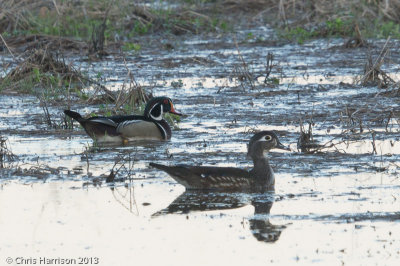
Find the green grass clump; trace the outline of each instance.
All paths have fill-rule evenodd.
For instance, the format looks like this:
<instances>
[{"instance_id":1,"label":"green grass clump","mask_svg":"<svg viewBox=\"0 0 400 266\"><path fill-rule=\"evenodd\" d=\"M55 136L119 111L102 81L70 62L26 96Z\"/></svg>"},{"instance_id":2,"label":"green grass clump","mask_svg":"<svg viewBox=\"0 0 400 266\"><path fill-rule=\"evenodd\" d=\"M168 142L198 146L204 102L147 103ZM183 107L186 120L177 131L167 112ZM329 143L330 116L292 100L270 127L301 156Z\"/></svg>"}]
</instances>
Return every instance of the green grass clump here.
<instances>
[{"instance_id":1,"label":"green grass clump","mask_svg":"<svg viewBox=\"0 0 400 266\"><path fill-rule=\"evenodd\" d=\"M356 24L360 29L362 37L367 38L385 38L390 37L400 39L400 24L391 21L383 22L380 20L376 20L371 23L365 23L365 21L358 21L353 18L350 18L346 20L339 18L326 21L317 27L311 28L307 28L300 26L292 28L286 27L282 29L278 29L278 37L302 44L306 41L317 38L322 38L357 37Z\"/></svg>"},{"instance_id":2,"label":"green grass clump","mask_svg":"<svg viewBox=\"0 0 400 266\"><path fill-rule=\"evenodd\" d=\"M354 32L354 27L355 23L352 19L346 20L342 20L341 18L337 18L332 20L328 20L325 22L326 28L326 33L322 28L319 32L323 35L325 34L328 37L338 37L349 36L353 36ZM318 32L316 35L318 36Z\"/></svg>"},{"instance_id":3,"label":"green grass clump","mask_svg":"<svg viewBox=\"0 0 400 266\"><path fill-rule=\"evenodd\" d=\"M122 47L123 50L126 51L130 51L137 52L141 50L141 45L136 43L134 43L126 42Z\"/></svg>"},{"instance_id":4,"label":"green grass clump","mask_svg":"<svg viewBox=\"0 0 400 266\"><path fill-rule=\"evenodd\" d=\"M302 44L307 40L312 39L310 38L314 37L314 33L312 30L308 30L299 26L294 28L289 28L287 27L282 30L278 30L278 37L292 41L297 43Z\"/></svg>"},{"instance_id":5,"label":"green grass clump","mask_svg":"<svg viewBox=\"0 0 400 266\"><path fill-rule=\"evenodd\" d=\"M57 102L65 100L68 96L68 89L71 88L75 91L78 92L81 98L89 98L86 95L59 75L51 73L45 73L41 72L39 68L34 68L31 73L26 73L24 77L19 80L15 80L11 77L6 77L0 80L0 91L4 90L15 91L22 93L34 95L51 102Z\"/></svg>"},{"instance_id":6,"label":"green grass clump","mask_svg":"<svg viewBox=\"0 0 400 266\"><path fill-rule=\"evenodd\" d=\"M179 7L168 8L142 4L135 1L117 0L112 2L103 0L99 1L93 0L82 1L64 0L57 3L57 8L52 5L47 6L38 2L31 6L29 1L20 3L20 8L6 17L0 18L0 31L4 37L34 34L68 37L73 37L82 40L90 40L94 29L105 22L106 26L105 34L105 43L117 40L122 36L123 40L130 40L135 37L156 32L162 32L176 34L192 33L196 34L205 31L227 31L230 25L216 12L212 15L194 11L198 7L209 1L194 1L190 6L182 2ZM5 0L11 6L15 0Z\"/></svg>"},{"instance_id":7,"label":"green grass clump","mask_svg":"<svg viewBox=\"0 0 400 266\"><path fill-rule=\"evenodd\" d=\"M178 124L180 123L181 119L181 117L177 115L169 113L166 113L164 116L165 120L175 129L178 129L179 128Z\"/></svg>"},{"instance_id":8,"label":"green grass clump","mask_svg":"<svg viewBox=\"0 0 400 266\"><path fill-rule=\"evenodd\" d=\"M337 18L332 20L328 20L323 23L318 27L308 29L304 27L300 26L293 28L289 28L287 27L282 30L278 31L278 35L282 38L302 44L306 41L311 39L318 38L332 38L349 36L353 36L354 32L354 22L351 20L342 20L341 18Z\"/></svg>"},{"instance_id":9,"label":"green grass clump","mask_svg":"<svg viewBox=\"0 0 400 266\"><path fill-rule=\"evenodd\" d=\"M69 97L70 91L79 91L82 97L86 97L81 90L83 86L87 86L81 82L88 79L70 65L65 64L63 61L56 57L48 51L38 49L18 65L4 77L0 79L0 90L5 90L31 94L50 101L60 101Z\"/></svg>"},{"instance_id":10,"label":"green grass clump","mask_svg":"<svg viewBox=\"0 0 400 266\"><path fill-rule=\"evenodd\" d=\"M374 35L378 38L388 38L390 35L392 38L399 39L400 39L400 24L396 23L392 21L388 21L383 23L378 20L376 20L374 24L374 31L375 31L373 35Z\"/></svg>"}]
</instances>

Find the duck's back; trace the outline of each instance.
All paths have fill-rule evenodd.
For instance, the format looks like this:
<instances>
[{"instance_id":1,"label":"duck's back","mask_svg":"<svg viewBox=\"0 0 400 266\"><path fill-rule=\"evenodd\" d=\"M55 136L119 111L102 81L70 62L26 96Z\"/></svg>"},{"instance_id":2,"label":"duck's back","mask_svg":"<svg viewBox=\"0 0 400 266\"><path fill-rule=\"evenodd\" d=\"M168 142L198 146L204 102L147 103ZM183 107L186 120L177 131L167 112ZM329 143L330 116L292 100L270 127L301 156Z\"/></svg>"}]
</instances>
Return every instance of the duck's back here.
<instances>
[{"instance_id":1,"label":"duck's back","mask_svg":"<svg viewBox=\"0 0 400 266\"><path fill-rule=\"evenodd\" d=\"M249 172L238 168L228 167L197 166L177 165L171 167L153 163L149 164L159 169L163 170L169 174L179 183L186 187L186 189L217 190L247 190L251 189L252 178Z\"/></svg>"}]
</instances>

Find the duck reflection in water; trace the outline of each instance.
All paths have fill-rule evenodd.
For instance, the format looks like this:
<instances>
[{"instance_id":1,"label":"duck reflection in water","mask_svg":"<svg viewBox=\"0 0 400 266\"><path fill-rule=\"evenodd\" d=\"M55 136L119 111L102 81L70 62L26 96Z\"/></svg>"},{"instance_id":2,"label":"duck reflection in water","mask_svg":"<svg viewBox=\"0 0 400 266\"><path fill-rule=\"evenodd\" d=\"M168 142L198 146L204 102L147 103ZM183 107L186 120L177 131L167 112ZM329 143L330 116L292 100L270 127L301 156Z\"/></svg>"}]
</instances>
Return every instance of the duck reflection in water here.
<instances>
[{"instance_id":1,"label":"duck reflection in water","mask_svg":"<svg viewBox=\"0 0 400 266\"><path fill-rule=\"evenodd\" d=\"M210 192L200 191L186 191L173 201L168 207L157 212L152 215L153 218L164 215L173 214L187 214L191 212L202 211L209 211L235 209L248 205L249 203L254 206L254 215L249 220L250 229L252 234L258 241L267 242L274 242L278 240L282 231L286 228L286 225L274 225L269 220L269 216L274 200L275 194L272 192L260 194L238 193Z\"/></svg>"},{"instance_id":2,"label":"duck reflection in water","mask_svg":"<svg viewBox=\"0 0 400 266\"><path fill-rule=\"evenodd\" d=\"M254 212L254 217L249 220L250 225L250 229L253 235L258 241L269 242L274 242L278 240L280 236L282 231L286 228L286 225L274 225L269 221L269 217L270 211L274 202L272 198L273 195L269 195L270 200L266 200L264 197L267 195L257 195L259 196L254 196L251 202L255 209Z\"/></svg>"}]
</instances>

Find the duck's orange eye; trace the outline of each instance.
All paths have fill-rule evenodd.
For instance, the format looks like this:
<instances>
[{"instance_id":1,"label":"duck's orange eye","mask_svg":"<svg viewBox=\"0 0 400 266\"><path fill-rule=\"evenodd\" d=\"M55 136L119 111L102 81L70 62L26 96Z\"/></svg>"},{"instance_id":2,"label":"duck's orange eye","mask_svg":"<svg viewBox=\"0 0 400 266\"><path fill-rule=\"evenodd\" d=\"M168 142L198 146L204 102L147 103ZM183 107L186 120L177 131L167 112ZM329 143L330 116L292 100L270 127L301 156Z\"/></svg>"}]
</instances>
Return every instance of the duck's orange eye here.
<instances>
[{"instance_id":1,"label":"duck's orange eye","mask_svg":"<svg viewBox=\"0 0 400 266\"><path fill-rule=\"evenodd\" d=\"M267 136L266 134L265 139L268 141L272 140L272 136L268 135Z\"/></svg>"}]
</instances>

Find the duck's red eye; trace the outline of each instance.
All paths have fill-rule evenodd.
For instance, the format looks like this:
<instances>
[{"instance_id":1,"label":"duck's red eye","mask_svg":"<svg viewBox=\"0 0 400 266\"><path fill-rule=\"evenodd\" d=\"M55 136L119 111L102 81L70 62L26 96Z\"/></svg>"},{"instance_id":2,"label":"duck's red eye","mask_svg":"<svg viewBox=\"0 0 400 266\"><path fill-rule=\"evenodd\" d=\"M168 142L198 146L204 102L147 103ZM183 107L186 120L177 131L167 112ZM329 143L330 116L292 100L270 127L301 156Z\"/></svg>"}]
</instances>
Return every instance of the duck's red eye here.
<instances>
[{"instance_id":1,"label":"duck's red eye","mask_svg":"<svg viewBox=\"0 0 400 266\"><path fill-rule=\"evenodd\" d=\"M168 104L168 100L166 98L164 101L164 104Z\"/></svg>"}]
</instances>

